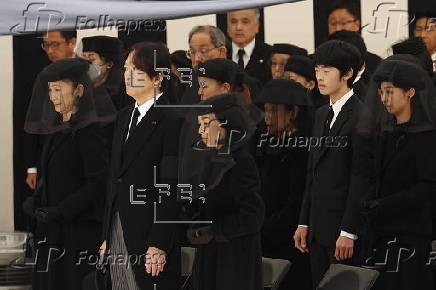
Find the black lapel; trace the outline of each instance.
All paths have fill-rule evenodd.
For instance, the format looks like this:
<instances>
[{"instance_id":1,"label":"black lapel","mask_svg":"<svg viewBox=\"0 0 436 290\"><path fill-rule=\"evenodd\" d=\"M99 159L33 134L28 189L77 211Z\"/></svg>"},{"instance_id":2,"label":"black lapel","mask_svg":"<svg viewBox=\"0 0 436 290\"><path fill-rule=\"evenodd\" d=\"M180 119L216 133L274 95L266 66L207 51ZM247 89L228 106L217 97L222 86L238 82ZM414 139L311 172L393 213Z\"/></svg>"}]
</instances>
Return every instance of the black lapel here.
<instances>
[{"instance_id":1,"label":"black lapel","mask_svg":"<svg viewBox=\"0 0 436 290\"><path fill-rule=\"evenodd\" d=\"M140 122L131 136L127 140L122 148L122 160L120 170L118 173L118 176L122 175L129 166L139 152L142 148L145 142L147 142L152 135L153 131L158 125L161 121L163 117L163 112L162 107L157 107L153 105ZM166 96L162 95L155 104L159 105L168 104L166 100Z\"/></svg>"},{"instance_id":2,"label":"black lapel","mask_svg":"<svg viewBox=\"0 0 436 290\"><path fill-rule=\"evenodd\" d=\"M251 69L252 68L254 69L257 65L262 64L263 64L268 61L268 59L264 59L263 52L262 43L260 43L256 40L254 48L248 63L247 64L245 68L246 71Z\"/></svg>"},{"instance_id":3,"label":"black lapel","mask_svg":"<svg viewBox=\"0 0 436 290\"><path fill-rule=\"evenodd\" d=\"M313 133L314 137L318 138L318 141L320 141L320 138L323 136L324 126L327 116L329 108L328 106L325 106L320 109L319 114L319 118L316 118L316 124L314 124L314 129ZM313 155L313 164L317 164L318 161L320 157L321 152L321 148L317 147L319 148L315 148Z\"/></svg>"},{"instance_id":4,"label":"black lapel","mask_svg":"<svg viewBox=\"0 0 436 290\"><path fill-rule=\"evenodd\" d=\"M113 145L112 151L112 165L118 171L121 165L124 143L127 133L132 113L134 106L134 104L128 106L128 108L120 112L119 121L116 132L114 132L114 136L117 136Z\"/></svg>"},{"instance_id":5,"label":"black lapel","mask_svg":"<svg viewBox=\"0 0 436 290\"><path fill-rule=\"evenodd\" d=\"M53 155L61 146L63 144L70 138L71 138L71 133L65 133L59 132L61 133L53 134L52 134L48 144L46 159L47 165L50 159Z\"/></svg>"},{"instance_id":6,"label":"black lapel","mask_svg":"<svg viewBox=\"0 0 436 290\"><path fill-rule=\"evenodd\" d=\"M392 161L397 157L399 152L404 148L408 140L408 135L404 134L405 135L401 135L397 140L397 143L395 149L395 151L391 154L389 154L387 159L383 161L381 169L381 174L383 174L383 173Z\"/></svg>"},{"instance_id":7,"label":"black lapel","mask_svg":"<svg viewBox=\"0 0 436 290\"><path fill-rule=\"evenodd\" d=\"M352 112L354 107L358 100L357 96L353 94L348 101L344 104L335 121L330 131L329 136L337 136L341 129L344 125L350 118L352 116ZM315 165L315 167L317 163L327 151L330 147L322 145L319 151L319 154L316 160ZM327 108L327 112L323 120L325 120L322 122L325 122L327 116L328 110ZM322 126L324 126L324 123L322 123Z\"/></svg>"}]
</instances>

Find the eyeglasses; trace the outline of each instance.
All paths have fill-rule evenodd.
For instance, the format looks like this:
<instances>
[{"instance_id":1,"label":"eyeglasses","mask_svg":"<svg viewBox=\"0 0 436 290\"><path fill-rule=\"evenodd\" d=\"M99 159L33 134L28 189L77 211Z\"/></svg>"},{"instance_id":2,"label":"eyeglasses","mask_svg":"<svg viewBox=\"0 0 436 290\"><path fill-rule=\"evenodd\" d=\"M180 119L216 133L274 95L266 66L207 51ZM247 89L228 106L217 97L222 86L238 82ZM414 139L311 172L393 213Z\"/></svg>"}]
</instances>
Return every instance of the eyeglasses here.
<instances>
[{"instance_id":1,"label":"eyeglasses","mask_svg":"<svg viewBox=\"0 0 436 290\"><path fill-rule=\"evenodd\" d=\"M51 47L51 48L55 49L59 48L59 47L62 43L66 43L66 41L60 42L56 42L56 41L54 42L42 42L41 45L42 49L47 50Z\"/></svg>"},{"instance_id":2,"label":"eyeglasses","mask_svg":"<svg viewBox=\"0 0 436 290\"><path fill-rule=\"evenodd\" d=\"M196 54L200 54L201 57L203 57L208 54L213 50L218 49L218 47L213 47L215 48L207 49L202 49L198 51L190 49L187 51L186 55L188 59L190 59L194 58Z\"/></svg>"},{"instance_id":3,"label":"eyeglasses","mask_svg":"<svg viewBox=\"0 0 436 290\"><path fill-rule=\"evenodd\" d=\"M434 23L424 26L416 26L414 29L415 32L420 32L425 31L429 32L436 31L436 24Z\"/></svg>"},{"instance_id":4,"label":"eyeglasses","mask_svg":"<svg viewBox=\"0 0 436 290\"><path fill-rule=\"evenodd\" d=\"M327 24L331 27L338 27L336 26L344 27L350 24L355 22L357 20L355 19L346 21L338 22L330 22Z\"/></svg>"}]
</instances>

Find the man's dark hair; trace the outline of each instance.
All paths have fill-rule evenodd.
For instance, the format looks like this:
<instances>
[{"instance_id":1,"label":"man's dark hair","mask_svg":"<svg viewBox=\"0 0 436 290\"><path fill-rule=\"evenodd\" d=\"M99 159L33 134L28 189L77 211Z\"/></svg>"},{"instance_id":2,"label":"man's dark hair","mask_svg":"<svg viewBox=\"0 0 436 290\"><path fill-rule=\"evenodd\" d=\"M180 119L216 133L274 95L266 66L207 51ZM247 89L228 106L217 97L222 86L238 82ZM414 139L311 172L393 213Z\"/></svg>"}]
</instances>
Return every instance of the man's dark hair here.
<instances>
[{"instance_id":1,"label":"man's dark hair","mask_svg":"<svg viewBox=\"0 0 436 290\"><path fill-rule=\"evenodd\" d=\"M353 69L353 75L347 82L348 87L351 88L354 80L360 68L362 62L361 59L361 55L358 49L354 46L344 41L338 40L329 40L316 48L314 56L315 66L321 65L333 67L337 68L340 72L341 77L345 75L350 69Z\"/></svg>"},{"instance_id":2,"label":"man's dark hair","mask_svg":"<svg viewBox=\"0 0 436 290\"><path fill-rule=\"evenodd\" d=\"M328 10L327 17L329 17L332 12L339 9L345 9L358 20L360 20L361 19L360 8L357 2L358 1L346 0L339 0L335 2L334 2L330 9Z\"/></svg>"},{"instance_id":3,"label":"man's dark hair","mask_svg":"<svg viewBox=\"0 0 436 290\"><path fill-rule=\"evenodd\" d=\"M367 54L367 49L364 40L360 34L356 32L344 30L343 30L335 32L328 37L328 40L341 40L351 44L355 46L359 51L361 55L361 61L362 59L361 67L364 63L366 54Z\"/></svg>"},{"instance_id":4,"label":"man's dark hair","mask_svg":"<svg viewBox=\"0 0 436 290\"><path fill-rule=\"evenodd\" d=\"M77 38L77 31L60 31L61 36L68 42L73 38Z\"/></svg>"}]
</instances>

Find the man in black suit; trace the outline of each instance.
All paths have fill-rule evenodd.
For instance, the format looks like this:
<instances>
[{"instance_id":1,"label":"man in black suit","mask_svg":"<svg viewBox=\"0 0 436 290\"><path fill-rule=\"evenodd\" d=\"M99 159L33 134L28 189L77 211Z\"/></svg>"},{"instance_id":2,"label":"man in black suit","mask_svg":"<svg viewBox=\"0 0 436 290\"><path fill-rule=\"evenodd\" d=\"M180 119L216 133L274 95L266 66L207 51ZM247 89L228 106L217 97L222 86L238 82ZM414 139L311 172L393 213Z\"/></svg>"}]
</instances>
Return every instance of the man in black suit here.
<instances>
[{"instance_id":1,"label":"man in black suit","mask_svg":"<svg viewBox=\"0 0 436 290\"><path fill-rule=\"evenodd\" d=\"M328 11L328 31L329 35L341 30L347 30L356 32L360 33L361 27L360 11L357 6L353 1L347 0L339 0L333 4L332 8ZM368 51L364 57L365 68L370 75L372 75L376 69L377 66L381 60L379 56Z\"/></svg>"},{"instance_id":2,"label":"man in black suit","mask_svg":"<svg viewBox=\"0 0 436 290\"><path fill-rule=\"evenodd\" d=\"M112 289L153 289L153 284L156 284L156 289L170 290L179 288L180 268L180 248L178 242L179 227L176 223L179 213L179 207L177 201L177 163L179 134L182 121L173 108L158 106L170 104L167 80L153 68L153 58L153 51L157 52L155 61L156 67L170 67L169 52L164 44L147 42L136 44L126 61L125 79L127 92L136 102L121 110L115 127L111 163L110 181L104 228L104 241L100 250L118 254L123 254L136 257L137 262L131 265L131 270L122 265L111 265Z\"/></svg>"},{"instance_id":3,"label":"man in black suit","mask_svg":"<svg viewBox=\"0 0 436 290\"><path fill-rule=\"evenodd\" d=\"M356 135L356 128L361 115L364 111L364 106L353 91L352 84L360 65L360 52L353 46L343 41L331 40L317 48L314 56L316 76L320 93L329 96L330 100L329 104L324 105L316 111L310 151L306 187L299 220L299 225L294 236L295 246L302 252L310 252L311 265L314 285L316 287L331 264L336 263L356 264L351 258L356 258L356 241L359 237L359 225L357 213L361 196L368 182L358 173L357 166L362 164L362 160L357 158L365 158L365 148L360 146L360 138Z\"/></svg>"},{"instance_id":4,"label":"man in black suit","mask_svg":"<svg viewBox=\"0 0 436 290\"><path fill-rule=\"evenodd\" d=\"M250 75L258 80L262 85L271 79L271 73L268 65L271 55L271 46L265 43L258 42L255 38L259 31L260 21L259 22L260 14L259 9L249 9L245 10L233 11L227 14L227 33L231 40L231 45L228 46L228 50L227 57L240 65Z\"/></svg>"}]
</instances>

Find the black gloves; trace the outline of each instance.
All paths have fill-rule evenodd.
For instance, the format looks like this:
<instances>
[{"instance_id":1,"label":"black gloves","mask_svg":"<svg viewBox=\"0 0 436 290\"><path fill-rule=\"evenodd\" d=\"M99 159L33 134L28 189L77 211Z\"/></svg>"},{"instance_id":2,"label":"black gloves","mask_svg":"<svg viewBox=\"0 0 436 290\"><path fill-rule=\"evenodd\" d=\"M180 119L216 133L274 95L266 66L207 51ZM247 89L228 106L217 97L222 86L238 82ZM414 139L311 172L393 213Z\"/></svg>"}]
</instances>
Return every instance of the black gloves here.
<instances>
[{"instance_id":1,"label":"black gloves","mask_svg":"<svg viewBox=\"0 0 436 290\"><path fill-rule=\"evenodd\" d=\"M34 215L38 222L46 223L53 222L58 222L62 221L63 218L61 212L60 212L58 207L42 207L36 209Z\"/></svg>"},{"instance_id":2,"label":"black gloves","mask_svg":"<svg viewBox=\"0 0 436 290\"><path fill-rule=\"evenodd\" d=\"M193 229L189 229L187 232L187 237L191 244L196 245L202 245L210 243L213 239L214 237L212 231L211 226L204 226L206 227L202 227Z\"/></svg>"},{"instance_id":3,"label":"black gloves","mask_svg":"<svg viewBox=\"0 0 436 290\"><path fill-rule=\"evenodd\" d=\"M376 199L374 200L367 200L363 202L361 211L363 219L368 223L370 223L377 217L380 212L381 206L381 199Z\"/></svg>"}]
</instances>

